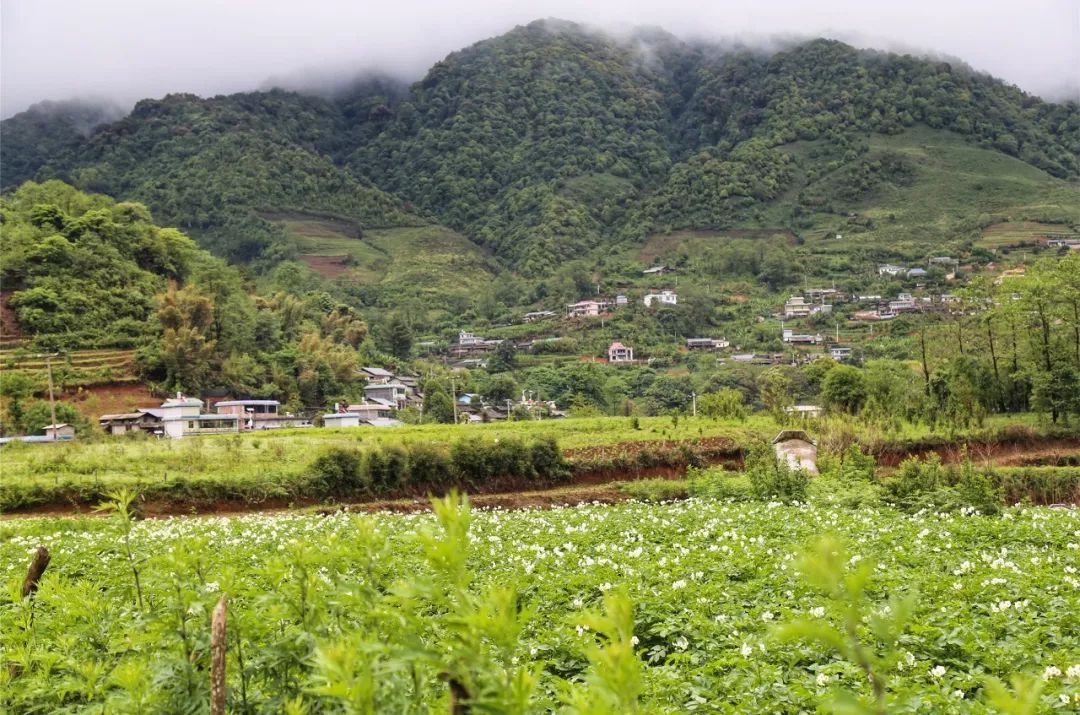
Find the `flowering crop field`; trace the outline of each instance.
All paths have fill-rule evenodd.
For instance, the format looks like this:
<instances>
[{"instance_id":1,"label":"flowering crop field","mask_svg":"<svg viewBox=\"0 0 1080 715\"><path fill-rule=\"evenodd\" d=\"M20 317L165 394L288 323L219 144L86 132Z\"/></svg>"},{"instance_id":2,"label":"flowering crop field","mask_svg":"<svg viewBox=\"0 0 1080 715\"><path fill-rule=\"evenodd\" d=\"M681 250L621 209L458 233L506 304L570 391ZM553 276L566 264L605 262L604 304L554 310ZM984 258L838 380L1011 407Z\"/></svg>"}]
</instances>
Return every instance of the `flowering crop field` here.
<instances>
[{"instance_id":1,"label":"flowering crop field","mask_svg":"<svg viewBox=\"0 0 1080 715\"><path fill-rule=\"evenodd\" d=\"M997 519L968 513L906 515L888 508L851 510L818 505L742 504L692 499L663 504L630 503L520 512L456 510L448 501L434 514L299 515L130 521L123 518L10 520L0 527L0 559L8 588L2 602L0 692L8 712L201 712L209 700L210 614L223 592L229 597L227 670L229 712L447 712L453 691L468 692L474 712L813 712L847 696L873 698L866 673L826 644L782 635L783 624L834 625L843 632L849 606L813 587L800 565L805 546L828 533L847 547L840 568L869 578L858 636L874 658L889 712L955 713L996 712L986 681L1028 674L1029 712L1077 712L1080 702L1080 511L1014 507ZM18 596L26 566L38 545L48 547L53 559L33 599ZM907 596L912 612L891 646L872 624Z\"/></svg>"}]
</instances>

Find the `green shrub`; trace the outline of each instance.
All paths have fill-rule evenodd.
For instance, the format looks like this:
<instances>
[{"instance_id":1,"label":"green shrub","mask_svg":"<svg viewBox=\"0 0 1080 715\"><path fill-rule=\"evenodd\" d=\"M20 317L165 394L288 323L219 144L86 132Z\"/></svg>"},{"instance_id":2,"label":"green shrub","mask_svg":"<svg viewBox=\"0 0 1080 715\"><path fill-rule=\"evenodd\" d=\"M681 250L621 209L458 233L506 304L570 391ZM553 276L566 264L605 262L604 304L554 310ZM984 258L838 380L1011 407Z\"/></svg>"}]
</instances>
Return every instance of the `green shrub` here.
<instances>
[{"instance_id":1,"label":"green shrub","mask_svg":"<svg viewBox=\"0 0 1080 715\"><path fill-rule=\"evenodd\" d=\"M945 470L942 466L940 458L937 454L932 454L924 460L912 457L903 461L894 475L884 484L887 501L899 507L915 510L926 505L927 496L938 490L949 486Z\"/></svg>"},{"instance_id":2,"label":"green shrub","mask_svg":"<svg viewBox=\"0 0 1080 715\"><path fill-rule=\"evenodd\" d=\"M408 480L410 485L417 486L424 486L443 487L451 485L454 480L454 474L449 456L443 448L434 445L424 444L415 444L410 447L408 458Z\"/></svg>"},{"instance_id":3,"label":"green shrub","mask_svg":"<svg viewBox=\"0 0 1080 715\"><path fill-rule=\"evenodd\" d=\"M714 467L706 469L690 468L687 473L689 495L693 497L737 501L747 501L753 499L753 490L749 479L746 475L728 472L721 467Z\"/></svg>"},{"instance_id":4,"label":"green shrub","mask_svg":"<svg viewBox=\"0 0 1080 715\"><path fill-rule=\"evenodd\" d=\"M745 470L755 498L762 501L779 501L787 503L806 500L809 477L808 473L801 469L793 469L784 461L778 459L770 445L759 441L751 447L746 459Z\"/></svg>"},{"instance_id":5,"label":"green shrub","mask_svg":"<svg viewBox=\"0 0 1080 715\"><path fill-rule=\"evenodd\" d=\"M825 477L811 480L808 490L808 499L813 503L825 506L831 506L852 509L881 506L882 500L882 489L878 484L868 481L843 481L839 479Z\"/></svg>"},{"instance_id":6,"label":"green shrub","mask_svg":"<svg viewBox=\"0 0 1080 715\"><path fill-rule=\"evenodd\" d=\"M970 460L965 460L960 475L957 491L960 500L965 506L973 507L983 514L988 515L999 515L1002 510L1002 490L994 484L990 475L983 472L977 472Z\"/></svg>"},{"instance_id":7,"label":"green shrub","mask_svg":"<svg viewBox=\"0 0 1080 715\"><path fill-rule=\"evenodd\" d=\"M533 473L538 480L555 482L568 480L571 475L570 467L554 438L548 438L534 442L529 448L529 458Z\"/></svg>"},{"instance_id":8,"label":"green shrub","mask_svg":"<svg viewBox=\"0 0 1080 715\"><path fill-rule=\"evenodd\" d=\"M311 466L312 475L318 480L321 490L327 494L343 494L355 491L364 486L364 477L362 467L363 462L361 453L357 450L338 447L331 447L326 450L315 459Z\"/></svg>"},{"instance_id":9,"label":"green shrub","mask_svg":"<svg viewBox=\"0 0 1080 715\"><path fill-rule=\"evenodd\" d=\"M373 490L377 493L384 493L400 487L405 483L408 475L408 456L404 449L396 445L392 445L379 448L369 453L366 463L367 476Z\"/></svg>"},{"instance_id":10,"label":"green shrub","mask_svg":"<svg viewBox=\"0 0 1080 715\"><path fill-rule=\"evenodd\" d=\"M876 462L873 456L863 452L858 444L853 443L846 450L839 454L826 455L818 459L817 464L820 473L823 477L835 479L843 482L866 481L872 481L875 476Z\"/></svg>"}]
</instances>

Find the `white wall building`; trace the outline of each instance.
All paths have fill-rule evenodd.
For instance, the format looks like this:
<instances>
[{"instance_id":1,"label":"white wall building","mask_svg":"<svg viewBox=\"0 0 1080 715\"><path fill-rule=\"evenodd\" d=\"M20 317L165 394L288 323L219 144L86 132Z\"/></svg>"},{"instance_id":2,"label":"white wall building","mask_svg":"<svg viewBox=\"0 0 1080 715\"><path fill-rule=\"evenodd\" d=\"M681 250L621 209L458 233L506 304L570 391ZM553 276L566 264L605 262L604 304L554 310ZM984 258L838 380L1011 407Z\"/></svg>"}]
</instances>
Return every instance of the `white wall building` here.
<instances>
[{"instance_id":1,"label":"white wall building","mask_svg":"<svg viewBox=\"0 0 1080 715\"><path fill-rule=\"evenodd\" d=\"M646 307L651 307L654 302L659 302L660 304L677 305L677 294L669 290L664 290L657 293L649 293L645 295L643 300Z\"/></svg>"}]
</instances>

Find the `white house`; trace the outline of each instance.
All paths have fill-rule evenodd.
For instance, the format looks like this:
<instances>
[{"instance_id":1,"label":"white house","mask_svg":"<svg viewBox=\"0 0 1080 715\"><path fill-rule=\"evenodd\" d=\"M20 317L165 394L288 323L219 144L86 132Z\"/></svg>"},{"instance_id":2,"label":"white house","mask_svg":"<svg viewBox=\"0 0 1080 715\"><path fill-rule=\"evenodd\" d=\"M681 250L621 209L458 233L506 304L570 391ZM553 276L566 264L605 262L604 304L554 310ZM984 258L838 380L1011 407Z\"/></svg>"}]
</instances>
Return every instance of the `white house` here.
<instances>
[{"instance_id":1,"label":"white house","mask_svg":"<svg viewBox=\"0 0 1080 715\"><path fill-rule=\"evenodd\" d=\"M200 399L186 397L178 392L176 397L167 399L160 407L162 432L168 437L175 438L240 432L240 415L230 414L200 414L203 403Z\"/></svg>"},{"instance_id":2,"label":"white house","mask_svg":"<svg viewBox=\"0 0 1080 715\"><path fill-rule=\"evenodd\" d=\"M458 344L464 346L483 344L484 338L475 335L470 332L463 330L459 332Z\"/></svg>"},{"instance_id":3,"label":"white house","mask_svg":"<svg viewBox=\"0 0 1080 715\"><path fill-rule=\"evenodd\" d=\"M850 358L852 353L852 348L841 346L832 346L830 349L830 357L837 361L844 361Z\"/></svg>"},{"instance_id":4,"label":"white house","mask_svg":"<svg viewBox=\"0 0 1080 715\"><path fill-rule=\"evenodd\" d=\"M324 426L330 428L360 427L361 416L359 414L350 412L340 412L338 413L331 413L323 415Z\"/></svg>"},{"instance_id":5,"label":"white house","mask_svg":"<svg viewBox=\"0 0 1080 715\"><path fill-rule=\"evenodd\" d=\"M879 276L885 275L896 276L906 273L906 267L890 264L884 264L879 266L878 269Z\"/></svg>"},{"instance_id":6,"label":"white house","mask_svg":"<svg viewBox=\"0 0 1080 715\"><path fill-rule=\"evenodd\" d=\"M567 317L595 317L600 315L600 313L607 309L609 303L600 301L584 300L577 303L567 305Z\"/></svg>"},{"instance_id":7,"label":"white house","mask_svg":"<svg viewBox=\"0 0 1080 715\"><path fill-rule=\"evenodd\" d=\"M609 362L614 363L634 362L633 349L616 340L609 346L608 353Z\"/></svg>"},{"instance_id":8,"label":"white house","mask_svg":"<svg viewBox=\"0 0 1080 715\"><path fill-rule=\"evenodd\" d=\"M677 305L677 294L669 290L664 290L657 293L651 292L645 295L643 300L646 307L651 307L654 302L658 302L662 304Z\"/></svg>"},{"instance_id":9,"label":"white house","mask_svg":"<svg viewBox=\"0 0 1080 715\"><path fill-rule=\"evenodd\" d=\"M809 316L813 305L809 303L801 296L792 296L784 305L784 314L785 318L799 318Z\"/></svg>"}]
</instances>

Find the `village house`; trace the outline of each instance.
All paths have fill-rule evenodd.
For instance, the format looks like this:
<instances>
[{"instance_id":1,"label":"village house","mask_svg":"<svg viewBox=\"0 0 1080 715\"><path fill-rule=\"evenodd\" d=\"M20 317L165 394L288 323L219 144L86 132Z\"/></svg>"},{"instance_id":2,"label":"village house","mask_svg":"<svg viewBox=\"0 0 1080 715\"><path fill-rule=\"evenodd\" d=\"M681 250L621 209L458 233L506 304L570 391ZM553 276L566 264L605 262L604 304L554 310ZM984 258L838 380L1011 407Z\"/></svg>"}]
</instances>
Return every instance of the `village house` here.
<instances>
[{"instance_id":1,"label":"village house","mask_svg":"<svg viewBox=\"0 0 1080 715\"><path fill-rule=\"evenodd\" d=\"M816 418L821 417L824 413L824 407L813 405L800 404L783 408L785 413L804 418Z\"/></svg>"},{"instance_id":2,"label":"village house","mask_svg":"<svg viewBox=\"0 0 1080 715\"><path fill-rule=\"evenodd\" d=\"M687 338L686 343L688 350L710 350L727 348L731 344L727 340L722 338L718 339L708 338Z\"/></svg>"},{"instance_id":3,"label":"village house","mask_svg":"<svg viewBox=\"0 0 1080 715\"><path fill-rule=\"evenodd\" d=\"M878 272L879 276L889 275L890 276L897 276L905 273L906 269L905 267L892 264L884 264L878 266Z\"/></svg>"},{"instance_id":4,"label":"village house","mask_svg":"<svg viewBox=\"0 0 1080 715\"><path fill-rule=\"evenodd\" d=\"M615 300L615 305L617 308L626 306L629 304L628 297L623 294L617 294Z\"/></svg>"},{"instance_id":5,"label":"village house","mask_svg":"<svg viewBox=\"0 0 1080 715\"><path fill-rule=\"evenodd\" d=\"M606 301L584 300L577 303L567 305L567 316L572 318L575 317L596 317L607 310L609 305Z\"/></svg>"},{"instance_id":6,"label":"village house","mask_svg":"<svg viewBox=\"0 0 1080 715\"><path fill-rule=\"evenodd\" d=\"M648 268L642 271L643 275L650 276L661 275L674 272L674 269L668 267L663 265L659 265Z\"/></svg>"},{"instance_id":7,"label":"village house","mask_svg":"<svg viewBox=\"0 0 1080 715\"><path fill-rule=\"evenodd\" d=\"M645 307L651 307L654 302L659 302L660 304L673 305L677 305L677 294L670 290L663 290L659 292L651 292L645 295L643 300Z\"/></svg>"},{"instance_id":8,"label":"village house","mask_svg":"<svg viewBox=\"0 0 1080 715\"><path fill-rule=\"evenodd\" d=\"M106 434L116 436L140 431L152 434L161 430L161 414L159 409L141 409L130 413L122 413L106 414L99 416L98 421L100 426Z\"/></svg>"},{"instance_id":9,"label":"village house","mask_svg":"<svg viewBox=\"0 0 1080 715\"><path fill-rule=\"evenodd\" d=\"M384 401L395 406L395 409L404 409L406 405L408 397L408 388L404 385L398 382L390 382L392 383L372 384L365 385L363 389L365 401Z\"/></svg>"},{"instance_id":10,"label":"village house","mask_svg":"<svg viewBox=\"0 0 1080 715\"><path fill-rule=\"evenodd\" d=\"M873 321L890 320L897 317L897 313L893 312L887 308L883 309L874 309L861 311L857 311L853 316L853 320L860 321Z\"/></svg>"},{"instance_id":11,"label":"village house","mask_svg":"<svg viewBox=\"0 0 1080 715\"><path fill-rule=\"evenodd\" d=\"M889 312L896 314L904 312L911 312L917 310L917 305L913 296L908 293L900 293L896 299L888 302L888 308Z\"/></svg>"},{"instance_id":12,"label":"village house","mask_svg":"<svg viewBox=\"0 0 1080 715\"><path fill-rule=\"evenodd\" d=\"M535 322L555 317L556 313L553 311L544 310L540 311L535 311L529 312L524 315L524 320L527 322Z\"/></svg>"},{"instance_id":13,"label":"village house","mask_svg":"<svg viewBox=\"0 0 1080 715\"><path fill-rule=\"evenodd\" d=\"M845 361L851 358L852 352L852 348L843 346L832 346L830 349L830 357L837 361Z\"/></svg>"},{"instance_id":14,"label":"village house","mask_svg":"<svg viewBox=\"0 0 1080 715\"><path fill-rule=\"evenodd\" d=\"M802 296L792 296L784 303L784 318L800 318L810 316L812 304L808 303Z\"/></svg>"},{"instance_id":15,"label":"village house","mask_svg":"<svg viewBox=\"0 0 1080 715\"><path fill-rule=\"evenodd\" d=\"M186 437L239 432L241 418L234 414L202 414L203 401L196 398L185 397L182 393L177 393L176 397L167 399L160 407L162 432L167 437L176 439Z\"/></svg>"},{"instance_id":16,"label":"village house","mask_svg":"<svg viewBox=\"0 0 1080 715\"><path fill-rule=\"evenodd\" d=\"M261 430L294 427L311 426L309 421L296 415L280 413L280 402L276 400L231 400L217 402L214 407L218 415L235 415L240 418L240 430Z\"/></svg>"},{"instance_id":17,"label":"village house","mask_svg":"<svg viewBox=\"0 0 1080 715\"><path fill-rule=\"evenodd\" d=\"M360 370L361 374L367 379L368 383L387 383L394 379L394 374L386 369L377 367L362 367Z\"/></svg>"},{"instance_id":18,"label":"village house","mask_svg":"<svg viewBox=\"0 0 1080 715\"><path fill-rule=\"evenodd\" d=\"M782 334L782 338L783 342L791 344L818 344L824 341L821 334L809 335L811 334L797 334L791 329L783 329Z\"/></svg>"},{"instance_id":19,"label":"village house","mask_svg":"<svg viewBox=\"0 0 1080 715\"><path fill-rule=\"evenodd\" d=\"M608 360L612 363L629 363L634 362L633 349L620 342L616 341L609 346L608 353Z\"/></svg>"},{"instance_id":20,"label":"village house","mask_svg":"<svg viewBox=\"0 0 1080 715\"><path fill-rule=\"evenodd\" d=\"M462 330L459 333L457 344L461 346L470 346L482 344L485 340L481 337L477 336L470 332Z\"/></svg>"},{"instance_id":21,"label":"village house","mask_svg":"<svg viewBox=\"0 0 1080 715\"><path fill-rule=\"evenodd\" d=\"M1071 250L1076 250L1080 249L1080 238L1049 238L1046 242L1047 247L1054 248L1067 248Z\"/></svg>"},{"instance_id":22,"label":"village house","mask_svg":"<svg viewBox=\"0 0 1080 715\"><path fill-rule=\"evenodd\" d=\"M910 278L918 278L927 276L927 270L920 268L913 268L907 271L907 276Z\"/></svg>"},{"instance_id":23,"label":"village house","mask_svg":"<svg viewBox=\"0 0 1080 715\"><path fill-rule=\"evenodd\" d=\"M51 440L71 440L75 438L75 427L66 423L59 423L57 424L51 424L44 426L44 432L46 437Z\"/></svg>"},{"instance_id":24,"label":"village house","mask_svg":"<svg viewBox=\"0 0 1080 715\"><path fill-rule=\"evenodd\" d=\"M450 347L450 353L455 356L461 356L470 354L487 352L495 349L502 341L497 339L486 339L467 331L459 331L458 341ZM394 379L392 375L390 379Z\"/></svg>"},{"instance_id":25,"label":"village house","mask_svg":"<svg viewBox=\"0 0 1080 715\"><path fill-rule=\"evenodd\" d=\"M356 413L346 412L336 412L323 415L323 423L326 428L339 428L360 427L360 415Z\"/></svg>"}]
</instances>

